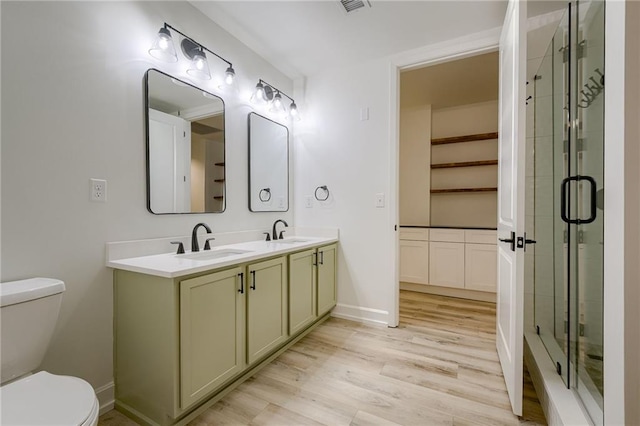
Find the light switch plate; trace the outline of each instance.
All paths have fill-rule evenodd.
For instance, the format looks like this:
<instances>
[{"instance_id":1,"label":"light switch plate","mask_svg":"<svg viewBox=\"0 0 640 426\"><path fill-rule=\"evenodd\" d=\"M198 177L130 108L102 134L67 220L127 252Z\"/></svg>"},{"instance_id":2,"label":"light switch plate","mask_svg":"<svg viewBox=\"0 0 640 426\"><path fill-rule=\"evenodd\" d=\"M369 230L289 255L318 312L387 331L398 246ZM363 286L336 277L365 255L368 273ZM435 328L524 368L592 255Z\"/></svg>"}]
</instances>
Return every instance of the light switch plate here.
<instances>
[{"instance_id":1,"label":"light switch plate","mask_svg":"<svg viewBox=\"0 0 640 426\"><path fill-rule=\"evenodd\" d=\"M385 194L383 193L377 193L376 196L375 206L378 208L383 208L385 205Z\"/></svg>"},{"instance_id":2,"label":"light switch plate","mask_svg":"<svg viewBox=\"0 0 640 426\"><path fill-rule=\"evenodd\" d=\"M361 121L365 121L369 120L369 108L367 107L365 107L360 109L360 119Z\"/></svg>"},{"instance_id":3,"label":"light switch plate","mask_svg":"<svg viewBox=\"0 0 640 426\"><path fill-rule=\"evenodd\" d=\"M304 197L305 203L305 207L308 208L312 208L313 206L313 197L309 195L308 195Z\"/></svg>"}]
</instances>

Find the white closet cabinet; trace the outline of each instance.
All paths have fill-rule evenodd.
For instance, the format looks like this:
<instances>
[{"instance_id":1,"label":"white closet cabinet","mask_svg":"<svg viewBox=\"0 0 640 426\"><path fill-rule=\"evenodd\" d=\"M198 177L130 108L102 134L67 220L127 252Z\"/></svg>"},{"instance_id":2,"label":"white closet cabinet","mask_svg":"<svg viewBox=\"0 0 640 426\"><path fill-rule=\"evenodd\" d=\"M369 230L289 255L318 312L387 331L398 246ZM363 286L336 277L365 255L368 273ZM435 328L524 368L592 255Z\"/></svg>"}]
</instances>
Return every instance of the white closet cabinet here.
<instances>
[{"instance_id":1,"label":"white closet cabinet","mask_svg":"<svg viewBox=\"0 0 640 426\"><path fill-rule=\"evenodd\" d=\"M456 229L430 229L430 267L429 284L439 286L458 288L464 288L465 284L465 266L464 230Z\"/></svg>"},{"instance_id":2,"label":"white closet cabinet","mask_svg":"<svg viewBox=\"0 0 640 426\"><path fill-rule=\"evenodd\" d=\"M422 228L401 228L399 245L400 255L400 281L421 284L429 284L429 247L428 238L429 230Z\"/></svg>"}]
</instances>

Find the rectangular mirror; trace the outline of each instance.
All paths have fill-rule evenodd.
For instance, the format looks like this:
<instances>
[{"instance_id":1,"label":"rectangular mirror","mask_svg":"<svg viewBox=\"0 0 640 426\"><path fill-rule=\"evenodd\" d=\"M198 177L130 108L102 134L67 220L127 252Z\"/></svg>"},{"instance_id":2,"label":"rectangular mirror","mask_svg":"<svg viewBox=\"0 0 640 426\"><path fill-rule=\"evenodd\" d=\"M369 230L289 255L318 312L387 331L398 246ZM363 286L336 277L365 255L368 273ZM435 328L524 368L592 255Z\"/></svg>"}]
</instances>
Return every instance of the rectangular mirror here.
<instances>
[{"instance_id":1,"label":"rectangular mirror","mask_svg":"<svg viewBox=\"0 0 640 426\"><path fill-rule=\"evenodd\" d=\"M279 212L288 211L289 205L289 132L287 127L255 113L250 113L248 118L249 124L249 209L253 212Z\"/></svg>"},{"instance_id":2,"label":"rectangular mirror","mask_svg":"<svg viewBox=\"0 0 640 426\"><path fill-rule=\"evenodd\" d=\"M156 214L204 213L217 213L225 210L225 134L224 103L221 98L155 69L149 69L145 75L146 91L147 177L147 207L150 212Z\"/></svg>"}]
</instances>

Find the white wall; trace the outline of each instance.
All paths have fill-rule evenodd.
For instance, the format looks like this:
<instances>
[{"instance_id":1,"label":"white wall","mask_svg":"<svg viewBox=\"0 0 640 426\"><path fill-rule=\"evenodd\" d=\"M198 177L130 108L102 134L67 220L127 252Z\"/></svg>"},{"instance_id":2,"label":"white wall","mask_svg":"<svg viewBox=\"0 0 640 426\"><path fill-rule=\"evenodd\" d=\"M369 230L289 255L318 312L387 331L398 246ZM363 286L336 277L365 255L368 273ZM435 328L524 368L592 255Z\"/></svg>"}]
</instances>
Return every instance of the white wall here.
<instances>
[{"instance_id":1,"label":"white wall","mask_svg":"<svg viewBox=\"0 0 640 426\"><path fill-rule=\"evenodd\" d=\"M399 218L400 225L413 225L430 226L430 180L431 174L430 170L431 158L431 105L424 105L416 107L401 108L400 114L399 179Z\"/></svg>"},{"instance_id":2,"label":"white wall","mask_svg":"<svg viewBox=\"0 0 640 426\"><path fill-rule=\"evenodd\" d=\"M105 265L105 242L179 235L188 235L196 222L207 221L215 232L262 228L267 230L276 218L292 219L292 213L250 213L247 207L247 115L251 110L246 102L239 102L236 96L223 95L226 103L227 179L227 211L221 214L155 216L146 211L144 107L143 73L152 66L185 79L185 59L175 65L157 62L146 53L160 26L166 21L233 62L243 97L262 78L290 93L294 83L268 63L185 2L2 2L2 180L2 281L38 276L56 277L65 281L67 287L55 335L42 367L50 372L80 376L98 388L112 382L112 273ZM108 180L108 203L89 203L89 180L92 176ZM222 73L227 65L211 61L212 72ZM217 94L217 88L211 82L201 86Z\"/></svg>"},{"instance_id":3,"label":"white wall","mask_svg":"<svg viewBox=\"0 0 640 426\"><path fill-rule=\"evenodd\" d=\"M393 230L390 225L389 204L384 208L375 208L375 193L384 193L388 198L390 189L390 159L391 151L389 121L390 114L388 82L390 77L388 61L378 60L353 67L331 71L308 79L306 83L305 112L304 120L295 125L296 137L294 171L296 182L294 193L295 221L301 226L332 226L340 228L340 246L338 276L338 306L335 313L358 316L362 315L386 323L388 297L384 288L395 280L389 267L394 253ZM318 185L327 185L331 195L330 201L322 203L314 202L314 208L304 208L304 196L312 196ZM369 120L361 121L361 108L369 108ZM350 305L365 309L351 309Z\"/></svg>"}]
</instances>

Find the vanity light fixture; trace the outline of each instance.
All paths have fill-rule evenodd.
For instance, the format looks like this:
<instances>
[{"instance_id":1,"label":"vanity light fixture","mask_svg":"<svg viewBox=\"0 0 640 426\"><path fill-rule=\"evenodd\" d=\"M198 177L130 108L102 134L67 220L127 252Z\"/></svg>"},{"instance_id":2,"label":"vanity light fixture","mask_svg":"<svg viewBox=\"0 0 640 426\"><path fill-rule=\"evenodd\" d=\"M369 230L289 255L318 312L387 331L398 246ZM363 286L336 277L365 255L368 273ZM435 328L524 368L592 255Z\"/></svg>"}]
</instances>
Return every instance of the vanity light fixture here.
<instances>
[{"instance_id":1,"label":"vanity light fixture","mask_svg":"<svg viewBox=\"0 0 640 426\"><path fill-rule=\"evenodd\" d=\"M294 99L274 86L260 79L256 85L256 89L251 98L251 102L258 104L263 104L268 103L270 112L282 113L288 118L294 118L299 121L300 117L298 113L298 109ZM282 95L289 99L291 103L288 110L283 102Z\"/></svg>"},{"instance_id":2,"label":"vanity light fixture","mask_svg":"<svg viewBox=\"0 0 640 426\"><path fill-rule=\"evenodd\" d=\"M228 65L225 72L224 82L228 86L232 86L235 82L235 70L230 62L193 39L165 22L163 27L160 28L156 40L153 45L149 50L149 54L153 57L168 62L177 62L178 58L176 53L171 34L169 28L182 36L181 47L184 56L190 60L191 64L187 70L187 74L194 77L207 80L211 78L210 70L205 51L213 55Z\"/></svg>"}]
</instances>

